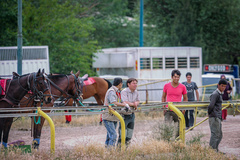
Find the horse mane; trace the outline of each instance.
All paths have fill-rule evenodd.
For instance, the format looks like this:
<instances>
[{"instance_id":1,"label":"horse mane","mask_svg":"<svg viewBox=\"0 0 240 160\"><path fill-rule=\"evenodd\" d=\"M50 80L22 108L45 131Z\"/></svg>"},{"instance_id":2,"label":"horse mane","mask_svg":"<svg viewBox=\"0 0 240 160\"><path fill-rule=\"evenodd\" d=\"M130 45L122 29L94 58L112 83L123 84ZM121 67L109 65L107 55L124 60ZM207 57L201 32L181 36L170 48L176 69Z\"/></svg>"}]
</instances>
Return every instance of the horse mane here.
<instances>
[{"instance_id":1,"label":"horse mane","mask_svg":"<svg viewBox=\"0 0 240 160\"><path fill-rule=\"evenodd\" d=\"M104 79L108 84L108 90L111 86L112 88L112 84L109 80L105 79Z\"/></svg>"},{"instance_id":2,"label":"horse mane","mask_svg":"<svg viewBox=\"0 0 240 160\"><path fill-rule=\"evenodd\" d=\"M65 77L67 76L64 74L51 74L46 76L48 76L48 78L54 78L52 79L56 78L60 78Z\"/></svg>"}]
</instances>

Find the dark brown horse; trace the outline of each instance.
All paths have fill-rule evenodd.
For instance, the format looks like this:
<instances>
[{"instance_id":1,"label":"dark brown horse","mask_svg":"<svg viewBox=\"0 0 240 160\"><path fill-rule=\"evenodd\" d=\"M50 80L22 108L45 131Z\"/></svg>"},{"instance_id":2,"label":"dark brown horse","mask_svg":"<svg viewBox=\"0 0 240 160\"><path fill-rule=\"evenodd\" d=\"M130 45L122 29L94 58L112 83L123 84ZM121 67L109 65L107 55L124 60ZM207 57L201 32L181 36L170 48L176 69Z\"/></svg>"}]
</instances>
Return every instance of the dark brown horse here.
<instances>
[{"instance_id":1,"label":"dark brown horse","mask_svg":"<svg viewBox=\"0 0 240 160\"><path fill-rule=\"evenodd\" d=\"M71 99L75 99L73 100L79 99L82 94L82 85L79 80L78 78L79 74L79 70L76 74L65 75L61 74L49 75L46 78L48 82L50 87L49 88L51 96L52 94L52 99L51 103L46 104L45 102L43 105L45 107L53 107L54 103L54 101L60 98L60 99L65 102L62 103L67 103ZM39 117L36 117L32 118L32 124L34 124L33 131L33 142L32 147L34 148L38 148L40 143L41 131L44 124L45 119L41 117L40 119L40 123L36 125L36 119L40 118ZM31 94L27 94L21 101L21 107L31 107L36 105L33 98L32 100L31 98ZM43 111L46 112L51 112L49 111ZM69 103L68 105L73 105Z\"/></svg>"},{"instance_id":2,"label":"dark brown horse","mask_svg":"<svg viewBox=\"0 0 240 160\"><path fill-rule=\"evenodd\" d=\"M49 89L44 76L44 69L41 73L40 69L37 73L33 73L21 76L19 76L15 74L12 79L7 82L7 87L5 97L0 99L0 108L6 108L19 107L19 103L22 98L27 94L27 92L31 90L33 94L35 99L39 99L41 101L46 100L44 94L46 92L49 96ZM7 148L8 137L11 126L13 122L13 118L0 118L0 143L2 139L2 142L3 146ZM8 113L1 112L0 114L6 114ZM3 141L2 138L2 132L3 134Z\"/></svg>"},{"instance_id":3,"label":"dark brown horse","mask_svg":"<svg viewBox=\"0 0 240 160\"><path fill-rule=\"evenodd\" d=\"M98 105L103 105L104 103L105 95L107 91L112 85L108 80L98 77L90 77L87 79L93 79L92 83L88 84L85 80L85 85L83 87L83 91L82 89L83 95L83 99L86 99L90 97L94 96L94 97L96 100Z\"/></svg>"}]
</instances>

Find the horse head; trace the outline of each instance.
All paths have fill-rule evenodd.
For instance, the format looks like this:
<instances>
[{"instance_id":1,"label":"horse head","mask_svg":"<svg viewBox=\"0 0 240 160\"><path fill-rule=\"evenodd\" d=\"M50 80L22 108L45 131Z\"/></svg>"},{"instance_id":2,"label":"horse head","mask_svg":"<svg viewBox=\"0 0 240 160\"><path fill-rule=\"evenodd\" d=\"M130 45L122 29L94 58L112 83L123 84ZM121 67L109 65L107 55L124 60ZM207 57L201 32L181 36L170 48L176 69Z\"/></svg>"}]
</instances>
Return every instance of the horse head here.
<instances>
[{"instance_id":1,"label":"horse head","mask_svg":"<svg viewBox=\"0 0 240 160\"><path fill-rule=\"evenodd\" d=\"M32 84L30 89L33 93L35 97L35 99L42 101L44 101L46 104L51 102L52 99L51 96L49 89L49 86L47 82L46 77L46 76L43 68L42 72L41 73L40 68L37 73L33 73L33 80L31 84Z\"/></svg>"},{"instance_id":2,"label":"horse head","mask_svg":"<svg viewBox=\"0 0 240 160\"><path fill-rule=\"evenodd\" d=\"M75 74L74 75L72 71L70 72L73 78L72 82L73 80L73 82L68 92L70 94L74 96L72 97L73 99L78 101L82 101L82 88L83 84L82 83L79 79L80 71L79 71Z\"/></svg>"},{"instance_id":3,"label":"horse head","mask_svg":"<svg viewBox=\"0 0 240 160\"><path fill-rule=\"evenodd\" d=\"M48 86L43 75L44 71L43 69L42 73L39 68L39 71L36 73L32 73L24 75L19 75L15 72L13 72L13 77L9 83L8 83L5 97L4 98L9 104L14 105L18 105L21 99L30 91L33 93L35 98L40 99L40 98L43 99L45 98L45 93L47 93L49 94L48 90Z\"/></svg>"}]
</instances>

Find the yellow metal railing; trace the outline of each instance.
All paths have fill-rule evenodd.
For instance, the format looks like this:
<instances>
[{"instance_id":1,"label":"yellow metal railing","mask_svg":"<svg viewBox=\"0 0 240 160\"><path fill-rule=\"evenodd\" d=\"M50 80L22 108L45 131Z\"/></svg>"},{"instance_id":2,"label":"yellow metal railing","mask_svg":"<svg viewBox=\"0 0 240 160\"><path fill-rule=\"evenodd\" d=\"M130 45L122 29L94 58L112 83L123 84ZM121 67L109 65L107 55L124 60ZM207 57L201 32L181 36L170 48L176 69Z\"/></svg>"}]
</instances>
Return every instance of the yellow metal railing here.
<instances>
[{"instance_id":1,"label":"yellow metal railing","mask_svg":"<svg viewBox=\"0 0 240 160\"><path fill-rule=\"evenodd\" d=\"M203 88L204 89L202 95L202 101L204 101L205 94L206 90L206 87L216 86L218 84L216 83L214 84L206 85L198 87L199 88Z\"/></svg>"},{"instance_id":2,"label":"yellow metal railing","mask_svg":"<svg viewBox=\"0 0 240 160\"><path fill-rule=\"evenodd\" d=\"M124 151L125 149L125 137L126 139L125 134L126 134L125 129L125 123L121 115L113 109L112 109L110 105L109 106L109 112L116 116L120 121L121 125L121 150Z\"/></svg>"},{"instance_id":3,"label":"yellow metal railing","mask_svg":"<svg viewBox=\"0 0 240 160\"><path fill-rule=\"evenodd\" d=\"M41 107L39 107L37 108L38 112L37 111L39 117L40 116L41 116L45 118L48 122L50 126L51 134L51 148L50 146L51 153L55 153L55 127L53 122L51 118L45 113L41 110ZM121 125L121 150L124 151L125 149L125 123L121 115L109 106L109 112L116 116L120 121Z\"/></svg>"},{"instance_id":4,"label":"yellow metal railing","mask_svg":"<svg viewBox=\"0 0 240 160\"><path fill-rule=\"evenodd\" d=\"M179 125L179 136L183 143L185 143L185 120L184 116L180 110L174 106L172 102L169 102L168 104L168 108L177 114L180 120Z\"/></svg>"},{"instance_id":5,"label":"yellow metal railing","mask_svg":"<svg viewBox=\"0 0 240 160\"><path fill-rule=\"evenodd\" d=\"M38 113L37 111L38 115L40 115L45 118L48 122L50 126L51 134L51 148L50 146L51 150L51 153L55 153L55 128L54 124L52 120L47 114L42 111L41 112L41 107L37 107Z\"/></svg>"},{"instance_id":6,"label":"yellow metal railing","mask_svg":"<svg viewBox=\"0 0 240 160\"><path fill-rule=\"evenodd\" d=\"M216 86L219 84L217 83L208 85L200 86L197 88L203 88L204 89L202 95L202 101L204 101L205 94L206 90L207 87ZM232 92L231 93L233 98L234 98L234 94L232 93L234 93L233 88L233 81L227 81L229 82L231 87L232 87Z\"/></svg>"},{"instance_id":7,"label":"yellow metal railing","mask_svg":"<svg viewBox=\"0 0 240 160\"><path fill-rule=\"evenodd\" d=\"M168 104L170 108L169 109L173 110L178 116L180 120L179 125L179 137L175 138L177 139L181 139L182 142L185 143L185 133L186 133L197 126L204 122L208 119L208 117L196 124L194 124L194 126L190 128L186 131L185 130L185 119L182 113L178 108L195 107L193 108L202 107L208 107L209 104L173 104L173 102L169 102ZM239 112L240 114L240 109L239 111L238 107L240 104L239 102L229 102L229 101L227 102L222 104L223 107L222 110L230 107L234 108L234 115L235 117L235 112Z\"/></svg>"}]
</instances>

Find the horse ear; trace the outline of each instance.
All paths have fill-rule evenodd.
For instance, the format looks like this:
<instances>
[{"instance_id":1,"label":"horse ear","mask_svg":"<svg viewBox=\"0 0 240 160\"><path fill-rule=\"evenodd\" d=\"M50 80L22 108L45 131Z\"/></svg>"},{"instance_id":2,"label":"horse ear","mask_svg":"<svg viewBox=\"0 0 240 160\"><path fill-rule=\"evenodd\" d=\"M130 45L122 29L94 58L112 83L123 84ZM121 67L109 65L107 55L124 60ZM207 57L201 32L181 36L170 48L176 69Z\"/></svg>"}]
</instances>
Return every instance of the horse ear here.
<instances>
[{"instance_id":1,"label":"horse ear","mask_svg":"<svg viewBox=\"0 0 240 160\"><path fill-rule=\"evenodd\" d=\"M70 74L73 74L73 71L71 71Z\"/></svg>"},{"instance_id":2,"label":"horse ear","mask_svg":"<svg viewBox=\"0 0 240 160\"><path fill-rule=\"evenodd\" d=\"M20 75L18 73L14 72L12 72L13 76L19 77L18 76Z\"/></svg>"},{"instance_id":3,"label":"horse ear","mask_svg":"<svg viewBox=\"0 0 240 160\"><path fill-rule=\"evenodd\" d=\"M78 71L75 75L77 78L80 74L80 71Z\"/></svg>"},{"instance_id":4,"label":"horse ear","mask_svg":"<svg viewBox=\"0 0 240 160\"><path fill-rule=\"evenodd\" d=\"M42 71L43 75L45 72L45 70L43 68Z\"/></svg>"},{"instance_id":5,"label":"horse ear","mask_svg":"<svg viewBox=\"0 0 240 160\"><path fill-rule=\"evenodd\" d=\"M37 73L37 76L39 76L41 71L40 68Z\"/></svg>"}]
</instances>

